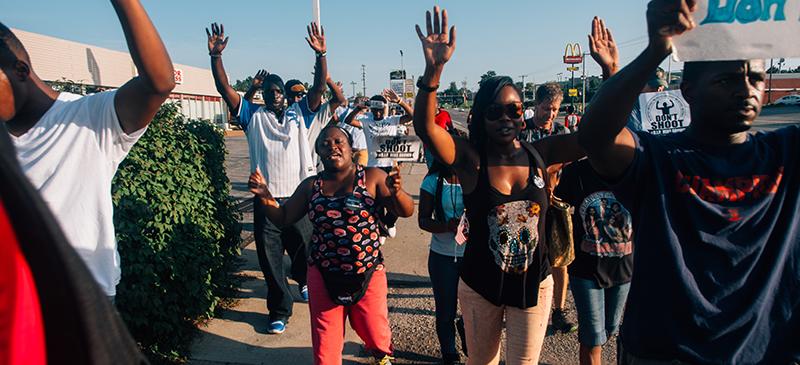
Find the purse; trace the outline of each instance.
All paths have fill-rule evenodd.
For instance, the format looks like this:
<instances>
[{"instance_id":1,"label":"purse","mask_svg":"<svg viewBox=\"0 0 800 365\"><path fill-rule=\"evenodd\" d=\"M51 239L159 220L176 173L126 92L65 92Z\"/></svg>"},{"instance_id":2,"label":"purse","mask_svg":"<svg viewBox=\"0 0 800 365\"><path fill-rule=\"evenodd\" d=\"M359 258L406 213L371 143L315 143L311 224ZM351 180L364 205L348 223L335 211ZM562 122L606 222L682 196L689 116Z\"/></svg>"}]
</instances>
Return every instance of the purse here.
<instances>
[{"instance_id":1,"label":"purse","mask_svg":"<svg viewBox=\"0 0 800 365\"><path fill-rule=\"evenodd\" d=\"M549 207L546 212L545 221L545 234L548 251L548 257L553 267L566 267L575 259L572 214L574 208L569 204L554 195L554 189L550 185L550 180L546 168L543 168L545 187L549 197ZM536 149L530 143L524 142L521 144L534 156L537 161L538 166L546 166L543 159Z\"/></svg>"}]
</instances>

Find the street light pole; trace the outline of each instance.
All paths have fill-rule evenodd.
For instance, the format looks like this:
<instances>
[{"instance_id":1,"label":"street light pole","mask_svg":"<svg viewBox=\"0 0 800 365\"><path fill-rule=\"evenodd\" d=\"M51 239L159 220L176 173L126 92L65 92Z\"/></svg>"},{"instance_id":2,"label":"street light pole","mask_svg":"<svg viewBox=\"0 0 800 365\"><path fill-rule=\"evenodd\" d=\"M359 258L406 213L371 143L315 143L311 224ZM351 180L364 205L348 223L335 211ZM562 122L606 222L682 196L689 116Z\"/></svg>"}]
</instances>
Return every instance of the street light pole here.
<instances>
[{"instance_id":1,"label":"street light pole","mask_svg":"<svg viewBox=\"0 0 800 365\"><path fill-rule=\"evenodd\" d=\"M769 79L768 99L768 104L771 104L772 90L772 82L774 70L773 67L774 59L770 59Z\"/></svg>"},{"instance_id":2,"label":"street light pole","mask_svg":"<svg viewBox=\"0 0 800 365\"><path fill-rule=\"evenodd\" d=\"M525 79L527 75L521 75L522 83L522 100L523 106L524 108L525 98Z\"/></svg>"}]
</instances>

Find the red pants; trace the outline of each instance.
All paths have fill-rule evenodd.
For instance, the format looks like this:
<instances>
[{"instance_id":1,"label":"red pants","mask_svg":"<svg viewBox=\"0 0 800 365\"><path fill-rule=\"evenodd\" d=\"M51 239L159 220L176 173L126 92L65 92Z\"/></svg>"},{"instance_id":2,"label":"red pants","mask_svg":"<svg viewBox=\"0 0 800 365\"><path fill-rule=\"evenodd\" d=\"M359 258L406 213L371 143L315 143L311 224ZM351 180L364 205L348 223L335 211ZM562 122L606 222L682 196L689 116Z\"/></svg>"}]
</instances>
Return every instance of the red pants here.
<instances>
[{"instance_id":1,"label":"red pants","mask_svg":"<svg viewBox=\"0 0 800 365\"><path fill-rule=\"evenodd\" d=\"M345 330L345 321L349 317L350 325L364 342L366 350L380 359L384 355L392 353L391 332L389 325L387 300L388 290L386 274L386 270L374 271L366 293L355 305L347 306L337 305L331 300L324 284L320 271L313 265L308 268L308 278L309 304L312 333L312 342L315 365L341 365Z\"/></svg>"}]
</instances>

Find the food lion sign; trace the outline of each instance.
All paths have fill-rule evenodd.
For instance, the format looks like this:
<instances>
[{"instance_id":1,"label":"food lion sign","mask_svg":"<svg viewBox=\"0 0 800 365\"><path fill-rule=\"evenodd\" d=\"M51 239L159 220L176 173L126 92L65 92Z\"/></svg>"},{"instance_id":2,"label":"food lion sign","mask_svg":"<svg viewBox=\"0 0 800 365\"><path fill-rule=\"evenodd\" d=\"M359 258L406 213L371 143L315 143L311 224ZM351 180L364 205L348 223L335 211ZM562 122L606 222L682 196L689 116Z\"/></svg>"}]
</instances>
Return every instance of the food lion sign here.
<instances>
[{"instance_id":1,"label":"food lion sign","mask_svg":"<svg viewBox=\"0 0 800 365\"><path fill-rule=\"evenodd\" d=\"M663 92L641 94L639 100L641 108L641 112L642 128L652 134L666 134L679 132L685 129L689 126L691 119L689 105L683 97L680 90L670 90Z\"/></svg>"},{"instance_id":2,"label":"food lion sign","mask_svg":"<svg viewBox=\"0 0 800 365\"><path fill-rule=\"evenodd\" d=\"M400 162L416 162L419 158L421 144L421 140L416 136L383 136L377 138L377 145L376 158L381 162L389 161Z\"/></svg>"}]
</instances>

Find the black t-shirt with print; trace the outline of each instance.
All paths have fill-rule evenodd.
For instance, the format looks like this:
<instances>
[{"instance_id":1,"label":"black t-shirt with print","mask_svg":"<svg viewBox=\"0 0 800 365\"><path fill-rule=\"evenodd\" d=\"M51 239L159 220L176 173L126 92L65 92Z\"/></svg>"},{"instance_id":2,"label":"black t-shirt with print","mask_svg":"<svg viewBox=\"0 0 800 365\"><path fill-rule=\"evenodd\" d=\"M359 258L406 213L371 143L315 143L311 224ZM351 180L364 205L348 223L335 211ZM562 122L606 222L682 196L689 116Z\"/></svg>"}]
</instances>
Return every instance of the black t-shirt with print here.
<instances>
[{"instance_id":1,"label":"black t-shirt with print","mask_svg":"<svg viewBox=\"0 0 800 365\"><path fill-rule=\"evenodd\" d=\"M481 154L481 161L478 183L473 192L463 195L469 227L469 236L460 273L461 280L485 299L497 306L507 305L525 309L537 306L540 283L550 275L550 265L544 240L544 218L549 205L542 175L543 163L532 146L524 145L528 153L530 172L528 184L524 189L509 195L500 193L491 185L485 152Z\"/></svg>"},{"instance_id":2,"label":"black t-shirt with print","mask_svg":"<svg viewBox=\"0 0 800 365\"><path fill-rule=\"evenodd\" d=\"M634 256L636 271L633 278L622 328L621 338L626 351L643 358L672 359L699 364L789 364L800 360L800 188L800 171L797 166L800 155L800 128L795 126L749 136L745 143L723 147L706 145L684 133L656 136L643 132L635 133L635 158L622 178L614 187L615 196L632 212L636 245Z\"/></svg>"},{"instance_id":3,"label":"black t-shirt with print","mask_svg":"<svg viewBox=\"0 0 800 365\"><path fill-rule=\"evenodd\" d=\"M560 182L554 194L574 207L573 222L573 233L575 249L575 259L568 267L569 274L588 280L594 280L602 289L630 282L633 268L632 243L632 221L630 213L616 198L609 188L595 173L587 159L567 165L563 170Z\"/></svg>"}]
</instances>

